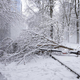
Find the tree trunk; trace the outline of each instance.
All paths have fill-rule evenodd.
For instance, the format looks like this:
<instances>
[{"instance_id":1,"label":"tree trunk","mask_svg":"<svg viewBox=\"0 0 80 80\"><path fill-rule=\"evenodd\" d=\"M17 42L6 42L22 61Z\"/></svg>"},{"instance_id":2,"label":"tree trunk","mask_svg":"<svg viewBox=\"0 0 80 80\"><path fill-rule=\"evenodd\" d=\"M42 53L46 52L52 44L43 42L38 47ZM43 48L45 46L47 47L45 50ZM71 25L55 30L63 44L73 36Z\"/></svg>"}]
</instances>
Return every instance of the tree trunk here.
<instances>
[{"instance_id":1,"label":"tree trunk","mask_svg":"<svg viewBox=\"0 0 80 80\"><path fill-rule=\"evenodd\" d=\"M75 12L77 21L76 19L76 21L77 33L77 43L79 44L79 0L77 1L78 0L75 0ZM77 10L76 9L78 9L78 13ZM77 3L78 2L78 5Z\"/></svg>"},{"instance_id":2,"label":"tree trunk","mask_svg":"<svg viewBox=\"0 0 80 80\"><path fill-rule=\"evenodd\" d=\"M53 0L49 0L50 4L50 18L52 18L53 12ZM53 25L51 23L51 31L50 29L51 34L50 35L51 39L53 39Z\"/></svg>"}]
</instances>

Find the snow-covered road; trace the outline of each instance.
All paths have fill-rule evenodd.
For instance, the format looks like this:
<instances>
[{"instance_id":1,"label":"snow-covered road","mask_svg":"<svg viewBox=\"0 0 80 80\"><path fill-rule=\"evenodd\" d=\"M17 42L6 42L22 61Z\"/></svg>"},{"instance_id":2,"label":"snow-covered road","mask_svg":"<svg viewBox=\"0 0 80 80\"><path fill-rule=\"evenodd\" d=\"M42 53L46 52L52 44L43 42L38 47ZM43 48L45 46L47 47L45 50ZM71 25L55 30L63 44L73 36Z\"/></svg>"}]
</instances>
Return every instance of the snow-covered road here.
<instances>
[{"instance_id":1,"label":"snow-covered road","mask_svg":"<svg viewBox=\"0 0 80 80\"><path fill-rule=\"evenodd\" d=\"M1 67L0 70L2 73L7 79L8 80L80 80L76 78L77 76L68 70L63 66L59 63L53 59L49 57L45 57L39 56L40 57L36 58L35 57L36 61L34 60L31 61L26 64L27 65L20 64L16 66L16 64L14 63L12 63L6 66L5 68L5 65L1 71Z\"/></svg>"},{"instance_id":2,"label":"snow-covered road","mask_svg":"<svg viewBox=\"0 0 80 80\"><path fill-rule=\"evenodd\" d=\"M76 72L80 75L80 54L78 58L76 55L72 55L64 56L66 55L62 56L55 56L56 58L65 64Z\"/></svg>"}]
</instances>

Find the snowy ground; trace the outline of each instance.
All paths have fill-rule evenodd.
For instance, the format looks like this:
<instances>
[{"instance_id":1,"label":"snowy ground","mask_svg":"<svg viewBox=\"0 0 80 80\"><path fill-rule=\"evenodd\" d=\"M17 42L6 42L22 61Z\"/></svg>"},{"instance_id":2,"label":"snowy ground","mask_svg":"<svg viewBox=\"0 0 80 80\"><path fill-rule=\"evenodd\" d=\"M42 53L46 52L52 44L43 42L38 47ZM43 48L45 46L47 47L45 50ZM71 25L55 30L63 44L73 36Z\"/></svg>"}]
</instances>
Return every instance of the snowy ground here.
<instances>
[{"instance_id":1,"label":"snowy ground","mask_svg":"<svg viewBox=\"0 0 80 80\"><path fill-rule=\"evenodd\" d=\"M4 76L0 73L0 80L7 80Z\"/></svg>"},{"instance_id":2,"label":"snowy ground","mask_svg":"<svg viewBox=\"0 0 80 80\"><path fill-rule=\"evenodd\" d=\"M80 74L80 54L78 58L77 55L65 55L63 56L55 56L56 58L65 64L72 69L79 74Z\"/></svg>"},{"instance_id":3,"label":"snowy ground","mask_svg":"<svg viewBox=\"0 0 80 80\"><path fill-rule=\"evenodd\" d=\"M17 65L14 63L8 64L10 65L5 66L1 64L0 65L0 71L7 79L8 80L80 80L80 79L77 79L75 74L74 74L68 70L66 68L56 61L49 57L47 57L37 56L39 57L35 59L37 60L32 60L25 65L21 64ZM64 56L55 56L66 63L69 62L67 65L72 65L73 67L72 61L71 63L71 59L73 61L74 59L74 65L75 63L76 62L77 62L76 64L78 63L79 65L75 66L74 67L74 68L76 67L77 69L77 66L79 67L80 63L79 63L80 61L80 57L76 58L77 57L71 58L73 57L66 57L66 60ZM78 69L79 71L80 69L80 68Z\"/></svg>"}]
</instances>

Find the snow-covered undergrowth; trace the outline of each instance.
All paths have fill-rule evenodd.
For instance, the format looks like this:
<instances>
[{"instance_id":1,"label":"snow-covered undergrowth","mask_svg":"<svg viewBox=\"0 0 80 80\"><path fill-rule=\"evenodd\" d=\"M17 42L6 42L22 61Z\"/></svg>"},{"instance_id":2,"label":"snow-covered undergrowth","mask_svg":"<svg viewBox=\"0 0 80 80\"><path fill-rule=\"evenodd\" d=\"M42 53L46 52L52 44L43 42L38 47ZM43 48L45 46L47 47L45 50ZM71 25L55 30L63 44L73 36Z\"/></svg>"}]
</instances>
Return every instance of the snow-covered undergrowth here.
<instances>
[{"instance_id":1,"label":"snow-covered undergrowth","mask_svg":"<svg viewBox=\"0 0 80 80\"><path fill-rule=\"evenodd\" d=\"M8 64L10 65L5 66L1 64L0 65L0 70L3 75L8 79L6 80L77 80L76 75L72 73L59 63L51 58L47 56L46 57L42 56L37 56L39 57L34 59L36 60L32 59L31 61L27 62L26 66L25 64L24 66L23 63L22 63L18 65L17 65L14 63Z\"/></svg>"}]
</instances>

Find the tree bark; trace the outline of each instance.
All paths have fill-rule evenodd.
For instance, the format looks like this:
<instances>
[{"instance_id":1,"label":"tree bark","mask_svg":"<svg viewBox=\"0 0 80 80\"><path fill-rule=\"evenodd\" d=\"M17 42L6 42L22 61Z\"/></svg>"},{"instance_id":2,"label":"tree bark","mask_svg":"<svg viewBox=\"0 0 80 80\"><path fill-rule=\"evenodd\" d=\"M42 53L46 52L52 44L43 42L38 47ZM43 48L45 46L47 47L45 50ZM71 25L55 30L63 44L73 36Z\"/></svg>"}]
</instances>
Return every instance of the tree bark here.
<instances>
[{"instance_id":1,"label":"tree bark","mask_svg":"<svg viewBox=\"0 0 80 80\"><path fill-rule=\"evenodd\" d=\"M75 0L75 12L77 21L76 19L76 21L77 33L77 43L79 44L79 0ZM77 8L78 10L78 11L76 10ZM78 1L78 5L77 3Z\"/></svg>"},{"instance_id":2,"label":"tree bark","mask_svg":"<svg viewBox=\"0 0 80 80\"><path fill-rule=\"evenodd\" d=\"M49 0L50 4L50 18L52 18L53 12L53 0ZM53 39L53 25L51 23L51 31L50 29L51 34L50 35L51 39Z\"/></svg>"}]
</instances>

